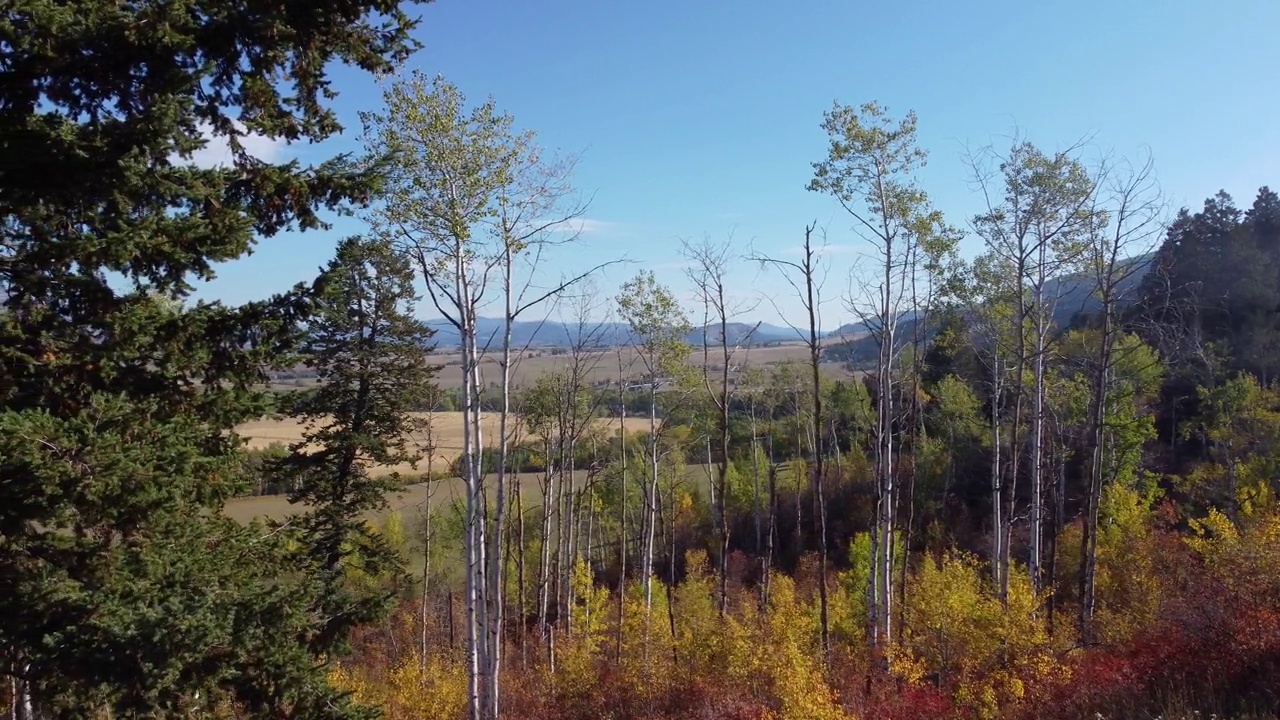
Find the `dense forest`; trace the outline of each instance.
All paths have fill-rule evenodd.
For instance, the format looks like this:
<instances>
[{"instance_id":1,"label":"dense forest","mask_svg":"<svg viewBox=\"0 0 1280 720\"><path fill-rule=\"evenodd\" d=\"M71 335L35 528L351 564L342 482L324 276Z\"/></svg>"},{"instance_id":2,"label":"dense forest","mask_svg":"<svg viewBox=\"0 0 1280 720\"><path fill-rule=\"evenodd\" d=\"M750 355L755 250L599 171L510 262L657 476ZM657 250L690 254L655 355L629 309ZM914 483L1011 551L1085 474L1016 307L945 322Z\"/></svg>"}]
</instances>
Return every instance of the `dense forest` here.
<instances>
[{"instance_id":1,"label":"dense forest","mask_svg":"<svg viewBox=\"0 0 1280 720\"><path fill-rule=\"evenodd\" d=\"M710 238L682 247L693 304L645 269L607 298L594 282L599 266L574 275L538 265L551 248L586 240L559 231L585 211L573 184L575 159L545 150L491 99L471 104L448 79L403 71L417 21L392 0L241 5L197 0L121 3L35 1L14 5L0 19L0 705L12 720L55 718L979 718L1276 717L1280 705L1280 196L1264 187L1245 209L1223 191L1196 210L1168 208L1150 158L1094 157L1081 146L1049 151L1023 137L967 156L982 212L946 219L921 185L916 114L837 102L814 123L829 142L808 184L870 248L843 297L826 297L821 227L797 224L798 253L773 256ZM190 300L196 283L284 230L324 228L329 211L356 212L366 232L342 239L316 278L244 307ZM381 78L384 108L359 115L365 152L312 165L259 160L244 148L248 135L316 142L340 133L328 72L340 62ZM742 269L758 268L797 297L794 359L759 362ZM558 365L528 382L514 374L522 339L512 329L555 304L574 318ZM434 457L434 413L461 414L462 450L454 462L407 476L374 471ZM305 429L296 443L251 453L233 429L273 412ZM252 493L285 493L290 513L241 523L223 512L229 500ZM190 161L211 135L229 140L231 163L209 168ZM825 337L820 307L837 301L859 336ZM390 511L388 497L417 482L428 499L416 512ZM271 393L266 381L287 371L317 378L302 391ZM437 364L440 323L458 340L456 365ZM436 385L446 371L461 385L446 392ZM479 315L497 297L501 318Z\"/></svg>"}]
</instances>

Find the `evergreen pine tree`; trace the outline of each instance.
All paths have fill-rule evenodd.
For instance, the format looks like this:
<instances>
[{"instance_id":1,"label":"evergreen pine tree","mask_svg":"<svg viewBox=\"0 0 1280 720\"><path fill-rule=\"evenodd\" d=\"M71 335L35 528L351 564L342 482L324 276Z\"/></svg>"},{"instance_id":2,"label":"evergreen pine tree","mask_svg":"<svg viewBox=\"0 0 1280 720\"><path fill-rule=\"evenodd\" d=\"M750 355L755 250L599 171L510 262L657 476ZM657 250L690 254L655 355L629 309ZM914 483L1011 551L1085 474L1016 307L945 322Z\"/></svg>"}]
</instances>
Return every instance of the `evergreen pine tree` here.
<instances>
[{"instance_id":1,"label":"evergreen pine tree","mask_svg":"<svg viewBox=\"0 0 1280 720\"><path fill-rule=\"evenodd\" d=\"M245 151L250 132L277 141L320 141L342 129L325 102L333 97L326 75L335 60L375 73L389 72L413 50L412 21L394 0L322 0L306 3L249 4L194 0L115 2L108 0L18 0L0 18L0 304L0 636L0 671L17 679L20 717L224 715L228 704L253 717L350 717L361 713L330 687L308 641L315 633L315 590L305 573L288 573L287 533L233 523L219 513L225 499L245 489L232 427L264 412L263 375L292 345L309 305L299 292L241 307L185 302L196 281L212 278L215 265L247 254L254 242L290 228L321 228L320 212L366 201L376 188L376 171L337 158L314 167L264 162ZM189 161L212 137L230 145L230 162L220 168L199 168Z\"/></svg>"},{"instance_id":2,"label":"evergreen pine tree","mask_svg":"<svg viewBox=\"0 0 1280 720\"><path fill-rule=\"evenodd\" d=\"M319 655L341 649L350 629L381 617L395 588L366 588L345 581L348 567L375 578L400 577L404 568L399 554L366 522L369 513L387 508L386 496L400 484L398 474L372 475L371 467L415 463L421 457L411 437L422 429L422 420L413 414L430 396L435 368L427 364L432 329L411 315L415 296L412 267L387 243L354 237L341 241L335 258L316 281L314 295L318 303L303 346L304 364L315 372L321 385L288 399L285 412L303 423L306 431L276 469L291 488L290 502L307 504L309 512L294 520L320 590L322 622L311 642Z\"/></svg>"}]
</instances>

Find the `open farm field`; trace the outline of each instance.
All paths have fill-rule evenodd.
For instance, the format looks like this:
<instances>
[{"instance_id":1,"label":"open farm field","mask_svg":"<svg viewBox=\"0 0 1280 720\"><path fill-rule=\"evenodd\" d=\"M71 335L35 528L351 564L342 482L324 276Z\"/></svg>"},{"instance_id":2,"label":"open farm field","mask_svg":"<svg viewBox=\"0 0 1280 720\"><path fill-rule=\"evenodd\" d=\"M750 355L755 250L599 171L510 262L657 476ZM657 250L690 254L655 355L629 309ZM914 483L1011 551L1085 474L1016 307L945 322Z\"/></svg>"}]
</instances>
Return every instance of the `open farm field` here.
<instances>
[{"instance_id":1,"label":"open farm field","mask_svg":"<svg viewBox=\"0 0 1280 720\"><path fill-rule=\"evenodd\" d=\"M463 442L463 417L461 412L437 412L431 414L435 446L432 470L444 469L461 455ZM236 432L246 438L248 448L264 448L274 443L291 444L300 440L304 429L297 421L287 418L264 418L237 426ZM482 441L486 447L496 447L499 428L499 415L491 414L484 418ZM407 465L379 468L384 472L425 472L427 468L426 458L415 469ZM646 431L648 427L648 418L627 418L626 425L629 432ZM601 418L597 422L601 429L616 432L618 418ZM514 428L517 441L528 437L516 415ZM424 432L412 439L424 444L427 438Z\"/></svg>"},{"instance_id":2,"label":"open farm field","mask_svg":"<svg viewBox=\"0 0 1280 720\"><path fill-rule=\"evenodd\" d=\"M461 478L447 478L431 483L414 483L394 492L388 499L388 508L368 519L375 521L390 513L400 513L406 524L416 523L428 505L439 507L463 501L463 484ZM240 523L255 519L281 519L292 513L298 512L299 508L290 504L285 495L268 495L232 499L224 506L224 514ZM520 473L526 507L531 508L541 502L540 473ZM693 484L703 493L710 476L707 466L695 464L685 466L685 481ZM581 484L588 478L586 470L575 472L576 481Z\"/></svg>"},{"instance_id":3,"label":"open farm field","mask_svg":"<svg viewBox=\"0 0 1280 720\"><path fill-rule=\"evenodd\" d=\"M640 380L645 373L643 364L635 347L607 349L588 361L587 384L616 383L620 361L627 379ZM554 354L552 349L532 348L522 352L513 364L513 384L517 387L528 386L545 373L566 370L571 359L567 354ZM808 348L799 342L774 345L766 347L742 348L735 353L734 362L742 366L763 367L787 361L808 362ZM437 381L442 387L453 388L461 385L460 355L440 353L434 356L434 361L444 366L437 376ZM700 368L706 363L716 371L722 364L717 357L717 348L713 347L705 362L701 347L691 351L687 359L689 365ZM495 356L485 358L481 364L482 379L487 384L499 382L501 377L498 360ZM823 369L836 375L844 375L846 371L841 363L823 363Z\"/></svg>"},{"instance_id":4,"label":"open farm field","mask_svg":"<svg viewBox=\"0 0 1280 720\"><path fill-rule=\"evenodd\" d=\"M382 514L400 512L406 521L415 520L427 506L428 499L435 506L445 505L462 498L462 483L460 479L450 478L437 481L432 488L426 483L418 483L406 486L389 496L387 511L369 519L378 520ZM285 495L266 495L262 496L235 498L226 503L223 514L240 522L247 522L254 519L281 519L292 513L299 512L299 508L290 504ZM528 474L528 482L531 487L537 488L537 474Z\"/></svg>"},{"instance_id":5,"label":"open farm field","mask_svg":"<svg viewBox=\"0 0 1280 720\"><path fill-rule=\"evenodd\" d=\"M595 354L587 362L586 381L588 385L617 384L619 361L628 380L640 380L644 374L643 365L634 347L606 349ZM546 348L530 348L518 353L512 367L513 388L529 387L540 375L565 370L572 359L560 349ZM738 364L754 367L763 367L787 361L808 362L808 348L802 342L738 349L734 359ZM437 384L443 389L455 389L461 386L461 355L452 351L441 351L432 355L432 362L442 366L436 377ZM500 382L501 371L496 354L484 358L481 363L482 382L487 385ZM843 363L823 362L822 371L836 378L845 378L853 376ZM275 389L288 390L315 384L313 379L279 381L271 385ZM702 348L697 348L690 353L687 362L694 367L702 367L704 363ZM714 369L720 366L713 346L708 364Z\"/></svg>"}]
</instances>

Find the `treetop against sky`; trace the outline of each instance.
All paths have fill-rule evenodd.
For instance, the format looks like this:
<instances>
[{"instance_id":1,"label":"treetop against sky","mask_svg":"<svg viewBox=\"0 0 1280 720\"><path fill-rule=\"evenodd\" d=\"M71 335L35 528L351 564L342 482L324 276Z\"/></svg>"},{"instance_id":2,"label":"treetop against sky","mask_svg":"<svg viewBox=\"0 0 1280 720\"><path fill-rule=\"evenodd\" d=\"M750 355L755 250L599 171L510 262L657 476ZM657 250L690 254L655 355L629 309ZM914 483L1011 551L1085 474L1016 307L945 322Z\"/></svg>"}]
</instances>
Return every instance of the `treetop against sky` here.
<instances>
[{"instance_id":1,"label":"treetop against sky","mask_svg":"<svg viewBox=\"0 0 1280 720\"><path fill-rule=\"evenodd\" d=\"M619 256L633 262L606 268L598 281L606 298L639 267L652 269L692 305L680 240L731 237L742 250L781 256L798 252L806 222L822 228L830 276L825 313L837 325L847 320L839 296L866 246L832 198L804 190L827 144L819 123L834 100L854 105L876 99L898 117L913 109L919 114L919 143L930 159L918 174L921 186L951 223L964 227L982 204L964 160L966 152L991 144L1003 150L1016 132L1052 152L1086 139L1083 157L1152 155L1171 205L1195 207L1221 187L1243 199L1251 196L1280 158L1280 130L1272 121L1280 102L1267 88L1280 53L1271 33L1280 25L1280 4L1227 0L1209 8L1192 0L1031 4L994 0L954 5L915 1L870 7L831 0L793 4L711 2L624 6L553 2L471 4L445 1L422 7L417 37L425 46L406 67L449 77L474 104L491 95L546 147L580 155L574 186L591 201L587 213L571 227L584 241L548 257L541 272L566 276ZM315 274L342 236L365 229L362 219L339 217L329 233L283 234L261 243L252 257L222 266L217 280L199 288L198 296L238 303L265 296ZM381 110L381 89L358 72L338 69L334 77L344 135L316 145L287 146L261 138L249 146L263 159L317 161L340 151L361 151L359 111ZM801 310L779 281L743 260L731 275L746 297L777 290L776 303L757 301L746 320L777 321L778 311L793 316ZM196 158L203 164L219 162L226 152L213 144ZM981 243L970 234L960 245L969 257Z\"/></svg>"}]
</instances>

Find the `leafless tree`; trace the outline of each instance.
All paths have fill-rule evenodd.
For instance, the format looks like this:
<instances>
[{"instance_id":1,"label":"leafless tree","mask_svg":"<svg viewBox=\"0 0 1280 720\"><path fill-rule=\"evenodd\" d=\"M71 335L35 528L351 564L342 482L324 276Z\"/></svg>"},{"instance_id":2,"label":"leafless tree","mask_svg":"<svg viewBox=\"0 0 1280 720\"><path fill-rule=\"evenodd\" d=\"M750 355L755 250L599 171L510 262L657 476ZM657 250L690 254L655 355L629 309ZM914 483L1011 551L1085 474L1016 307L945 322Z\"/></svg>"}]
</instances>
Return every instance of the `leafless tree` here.
<instances>
[{"instance_id":1,"label":"leafless tree","mask_svg":"<svg viewBox=\"0 0 1280 720\"><path fill-rule=\"evenodd\" d=\"M816 223L806 225L799 261L795 261L753 253L748 256L762 266L778 271L796 293L807 315L807 328L790 325L805 343L809 353L812 411L810 429L813 446L812 481L817 507L817 521L819 533L819 589L821 645L825 663L829 660L830 644L830 615L827 582L828 553L827 514L825 491L825 438L822 428L821 361L822 357L821 318L822 290L825 278L825 268L820 260L821 250L814 242L813 234L817 228Z\"/></svg>"},{"instance_id":2,"label":"leafless tree","mask_svg":"<svg viewBox=\"0 0 1280 720\"><path fill-rule=\"evenodd\" d=\"M1092 370L1088 430L1090 457L1081 553L1079 630L1081 639L1088 642L1093 636L1093 617L1096 606L1097 541L1100 503L1106 476L1107 411L1117 363L1116 342L1119 333L1118 310L1126 304L1130 293L1138 291L1136 280L1150 268L1140 260L1155 248L1165 227L1166 206L1154 173L1154 164L1149 154L1136 165L1123 163L1113 168L1106 168L1099 178L1101 190L1096 199L1091 217L1093 221L1085 256L1095 296L1099 302L1099 332L1096 361Z\"/></svg>"},{"instance_id":3,"label":"leafless tree","mask_svg":"<svg viewBox=\"0 0 1280 720\"><path fill-rule=\"evenodd\" d=\"M735 259L731 237L724 242L716 243L705 237L700 243L685 242L681 251L690 264L687 273L705 310L703 327L701 332L703 357L702 378L707 395L717 414L715 435L718 448L715 479L712 484L713 518L719 541L717 563L719 610L722 618L728 608L727 563L730 538L727 516L730 428L730 407L738 387L735 378L735 357L742 346L750 341L760 323L731 338L730 325L736 317L751 311L758 305L758 301L736 299L728 289L729 274ZM711 373L711 356L713 324L719 371L713 384Z\"/></svg>"},{"instance_id":4,"label":"leafless tree","mask_svg":"<svg viewBox=\"0 0 1280 720\"><path fill-rule=\"evenodd\" d=\"M563 321L567 336L568 354L564 377L559 454L561 473L565 479L560 500L561 518L559 541L561 562L558 584L559 616L565 619L565 630L571 632L568 623L573 602L571 577L574 563L582 556L580 508L590 489L584 484L581 488L576 483L578 449L599 416L604 400L601 394L587 394L592 376L602 367L607 351L607 316L600 316L598 311L602 304L600 292L593 283L587 282L580 285L562 304L569 311Z\"/></svg>"}]
</instances>

